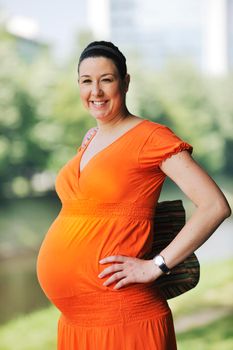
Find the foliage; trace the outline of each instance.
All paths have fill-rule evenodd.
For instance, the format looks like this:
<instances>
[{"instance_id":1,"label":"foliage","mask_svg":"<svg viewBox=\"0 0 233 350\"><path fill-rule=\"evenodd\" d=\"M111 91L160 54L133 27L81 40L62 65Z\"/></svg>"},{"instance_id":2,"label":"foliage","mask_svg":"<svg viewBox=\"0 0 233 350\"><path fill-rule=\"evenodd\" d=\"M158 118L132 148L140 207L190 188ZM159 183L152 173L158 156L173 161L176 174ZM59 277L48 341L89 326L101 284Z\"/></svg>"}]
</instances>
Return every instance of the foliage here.
<instances>
[{"instance_id":1,"label":"foliage","mask_svg":"<svg viewBox=\"0 0 233 350\"><path fill-rule=\"evenodd\" d=\"M86 130L87 130L94 125L94 121L83 108L78 94L77 77L77 73L73 67L62 71L61 71L52 95L52 112L51 125L56 125L59 131L57 135L56 139L51 140L51 144L53 144L53 149L48 159L47 166L50 170L58 169L70 158L75 155L76 150L81 143L83 137ZM41 127L41 133L42 135L45 128ZM47 134L47 139L50 137Z\"/></svg>"},{"instance_id":2,"label":"foliage","mask_svg":"<svg viewBox=\"0 0 233 350\"><path fill-rule=\"evenodd\" d=\"M12 195L23 196L37 192L33 186L35 174L44 173L51 177L66 161L74 155L81 141L84 132L93 125L93 121L82 108L80 100L78 96L76 67L69 64L63 68L57 65L49 52L42 46L37 55L30 63L22 57L17 49L18 40L0 30L0 56L1 60L0 81L1 88L0 119L0 196L12 197Z\"/></svg>"},{"instance_id":3,"label":"foliage","mask_svg":"<svg viewBox=\"0 0 233 350\"><path fill-rule=\"evenodd\" d=\"M179 62L171 63L162 71L142 75L138 85L139 114L150 117L153 120L171 127L175 132L194 146L194 155L204 168L212 173L225 173L232 176L233 170L232 163L233 147L233 102L231 97L232 81L232 76L219 78L209 77L203 75L191 65L186 62ZM141 88L143 85L143 94Z\"/></svg>"},{"instance_id":4,"label":"foliage","mask_svg":"<svg viewBox=\"0 0 233 350\"><path fill-rule=\"evenodd\" d=\"M53 176L67 160L74 156L83 136L87 129L94 125L94 120L82 107L78 92L76 67L80 43L86 43L91 33L84 33L77 40L73 56L62 66L58 66L50 52L45 50L43 45L37 48L37 55L25 60L20 53L18 41L0 29L0 56L1 60L0 79L1 90L0 95L0 196L25 196L53 189ZM204 76L193 67L184 62L172 63L160 72L146 71L141 68L139 57L130 56L131 62L131 83L128 99L131 112L169 126L179 135L194 146L194 156L210 174L220 174L233 175L233 101L231 97L233 77L212 78ZM35 177L38 173L43 176L43 186L37 183Z\"/></svg>"},{"instance_id":5,"label":"foliage","mask_svg":"<svg viewBox=\"0 0 233 350\"><path fill-rule=\"evenodd\" d=\"M19 189L19 193L26 194L30 191L30 185L29 181L33 174L45 168L48 154L47 150L42 149L40 145L32 136L31 132L38 122L38 116L37 109L38 101L29 86L29 69L26 63L17 53L16 48L17 41L11 38L8 40L0 40L0 57L1 61L0 80L1 89L0 110L0 178L1 182L0 195L5 188L5 195L11 193L15 188ZM6 39L3 32L0 32L0 37Z\"/></svg>"}]
</instances>

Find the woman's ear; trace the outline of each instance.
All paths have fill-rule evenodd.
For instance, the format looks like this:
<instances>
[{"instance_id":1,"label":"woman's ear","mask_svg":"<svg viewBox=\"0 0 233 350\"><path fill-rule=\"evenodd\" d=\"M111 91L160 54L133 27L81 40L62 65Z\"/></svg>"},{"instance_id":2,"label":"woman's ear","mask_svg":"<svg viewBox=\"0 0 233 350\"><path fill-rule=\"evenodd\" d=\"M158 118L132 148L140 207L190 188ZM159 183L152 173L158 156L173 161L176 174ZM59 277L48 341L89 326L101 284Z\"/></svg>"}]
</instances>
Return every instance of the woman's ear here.
<instances>
[{"instance_id":1,"label":"woman's ear","mask_svg":"<svg viewBox=\"0 0 233 350\"><path fill-rule=\"evenodd\" d=\"M128 74L127 73L124 79L124 86L125 92L127 92L129 87L130 79L130 75Z\"/></svg>"}]
</instances>

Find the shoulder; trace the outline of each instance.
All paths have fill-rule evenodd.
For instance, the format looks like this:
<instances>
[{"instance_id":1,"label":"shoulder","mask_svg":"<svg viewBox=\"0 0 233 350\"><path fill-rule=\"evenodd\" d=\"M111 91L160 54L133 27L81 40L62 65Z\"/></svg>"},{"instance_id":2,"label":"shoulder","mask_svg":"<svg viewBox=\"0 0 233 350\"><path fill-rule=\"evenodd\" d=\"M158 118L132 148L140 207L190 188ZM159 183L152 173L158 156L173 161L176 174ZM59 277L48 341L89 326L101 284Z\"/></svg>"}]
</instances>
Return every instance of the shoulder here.
<instances>
[{"instance_id":1,"label":"shoulder","mask_svg":"<svg viewBox=\"0 0 233 350\"><path fill-rule=\"evenodd\" d=\"M163 161L171 156L184 150L187 150L191 154L193 150L193 147L170 129L168 126L154 122L148 121L147 125L148 131L146 138L141 149L139 158L142 165L155 167L155 165L160 166Z\"/></svg>"},{"instance_id":2,"label":"shoulder","mask_svg":"<svg viewBox=\"0 0 233 350\"><path fill-rule=\"evenodd\" d=\"M165 140L168 139L179 138L178 134L174 132L171 128L164 124L159 123L149 120L148 119L146 124L145 122L146 126L145 124L147 138L147 142L152 142L159 141L161 138Z\"/></svg>"},{"instance_id":3,"label":"shoulder","mask_svg":"<svg viewBox=\"0 0 233 350\"><path fill-rule=\"evenodd\" d=\"M147 121L146 126L149 132L150 131L152 133L156 131L165 131L167 130L174 133L171 128L164 124L158 123L154 121L148 120Z\"/></svg>"},{"instance_id":4,"label":"shoulder","mask_svg":"<svg viewBox=\"0 0 233 350\"><path fill-rule=\"evenodd\" d=\"M145 119L147 122L148 129L149 128L152 130L154 130L161 127L164 128L162 127L166 127L166 125L158 123L154 121L147 119Z\"/></svg>"}]
</instances>

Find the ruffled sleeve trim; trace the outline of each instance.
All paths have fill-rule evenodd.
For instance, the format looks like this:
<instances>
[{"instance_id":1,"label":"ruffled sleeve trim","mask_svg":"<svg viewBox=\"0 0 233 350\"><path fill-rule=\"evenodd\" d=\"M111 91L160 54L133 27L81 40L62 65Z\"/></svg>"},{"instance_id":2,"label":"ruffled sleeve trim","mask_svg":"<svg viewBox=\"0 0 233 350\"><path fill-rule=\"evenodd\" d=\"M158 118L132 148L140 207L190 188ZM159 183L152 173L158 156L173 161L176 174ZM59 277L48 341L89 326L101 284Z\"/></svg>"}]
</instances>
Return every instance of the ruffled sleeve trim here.
<instances>
[{"instance_id":1,"label":"ruffled sleeve trim","mask_svg":"<svg viewBox=\"0 0 233 350\"><path fill-rule=\"evenodd\" d=\"M184 150L186 150L191 154L193 150L193 146L186 141L182 139L171 130L171 129L164 125L159 125L159 127L153 128L153 130L150 134L140 151L139 158L139 163L141 168L150 170L154 171L157 167L157 170L161 165L164 160L171 157L176 154Z\"/></svg>"},{"instance_id":2,"label":"ruffled sleeve trim","mask_svg":"<svg viewBox=\"0 0 233 350\"><path fill-rule=\"evenodd\" d=\"M183 141L178 145L171 151L167 153L165 153L160 161L159 160L158 166L160 167L163 162L164 161L169 158L170 158L174 155L177 154L182 151L187 150L191 155L193 151L193 147L189 144L187 142Z\"/></svg>"}]
</instances>

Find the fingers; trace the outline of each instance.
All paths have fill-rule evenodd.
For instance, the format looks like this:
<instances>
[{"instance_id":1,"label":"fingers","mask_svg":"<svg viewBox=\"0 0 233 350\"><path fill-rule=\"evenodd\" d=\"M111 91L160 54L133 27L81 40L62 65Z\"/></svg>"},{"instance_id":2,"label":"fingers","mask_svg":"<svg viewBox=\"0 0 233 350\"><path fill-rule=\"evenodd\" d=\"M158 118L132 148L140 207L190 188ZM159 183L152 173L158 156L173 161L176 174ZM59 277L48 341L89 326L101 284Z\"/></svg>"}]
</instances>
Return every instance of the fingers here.
<instances>
[{"instance_id":1,"label":"fingers","mask_svg":"<svg viewBox=\"0 0 233 350\"><path fill-rule=\"evenodd\" d=\"M103 271L97 276L101 278L113 272L120 271L124 269L123 264L116 264L112 265L103 270Z\"/></svg>"},{"instance_id":2,"label":"fingers","mask_svg":"<svg viewBox=\"0 0 233 350\"><path fill-rule=\"evenodd\" d=\"M118 264L116 263L104 269L97 277L102 278L107 275L113 273L112 276L107 279L102 285L107 286L117 281L119 282L114 286L114 290L121 288L126 285L136 282L136 278L131 281L133 275L131 269L132 271L132 268L135 264L135 260L139 260L139 259L132 257L120 255L117 255L113 256L109 256L104 258L99 261L100 264L102 264L114 262L118 262ZM129 271L131 276L130 278L129 273Z\"/></svg>"},{"instance_id":3,"label":"fingers","mask_svg":"<svg viewBox=\"0 0 233 350\"><path fill-rule=\"evenodd\" d=\"M120 255L115 255L117 256L109 256L100 260L99 263L102 264L112 262L125 262L129 257L124 256Z\"/></svg>"},{"instance_id":4,"label":"fingers","mask_svg":"<svg viewBox=\"0 0 233 350\"><path fill-rule=\"evenodd\" d=\"M112 288L115 290L119 289L131 283L127 277L126 277L122 279Z\"/></svg>"},{"instance_id":5,"label":"fingers","mask_svg":"<svg viewBox=\"0 0 233 350\"><path fill-rule=\"evenodd\" d=\"M124 277L125 277L125 276L124 272L118 272L114 274L111 277L102 284L105 286L109 285L118 280Z\"/></svg>"}]
</instances>

